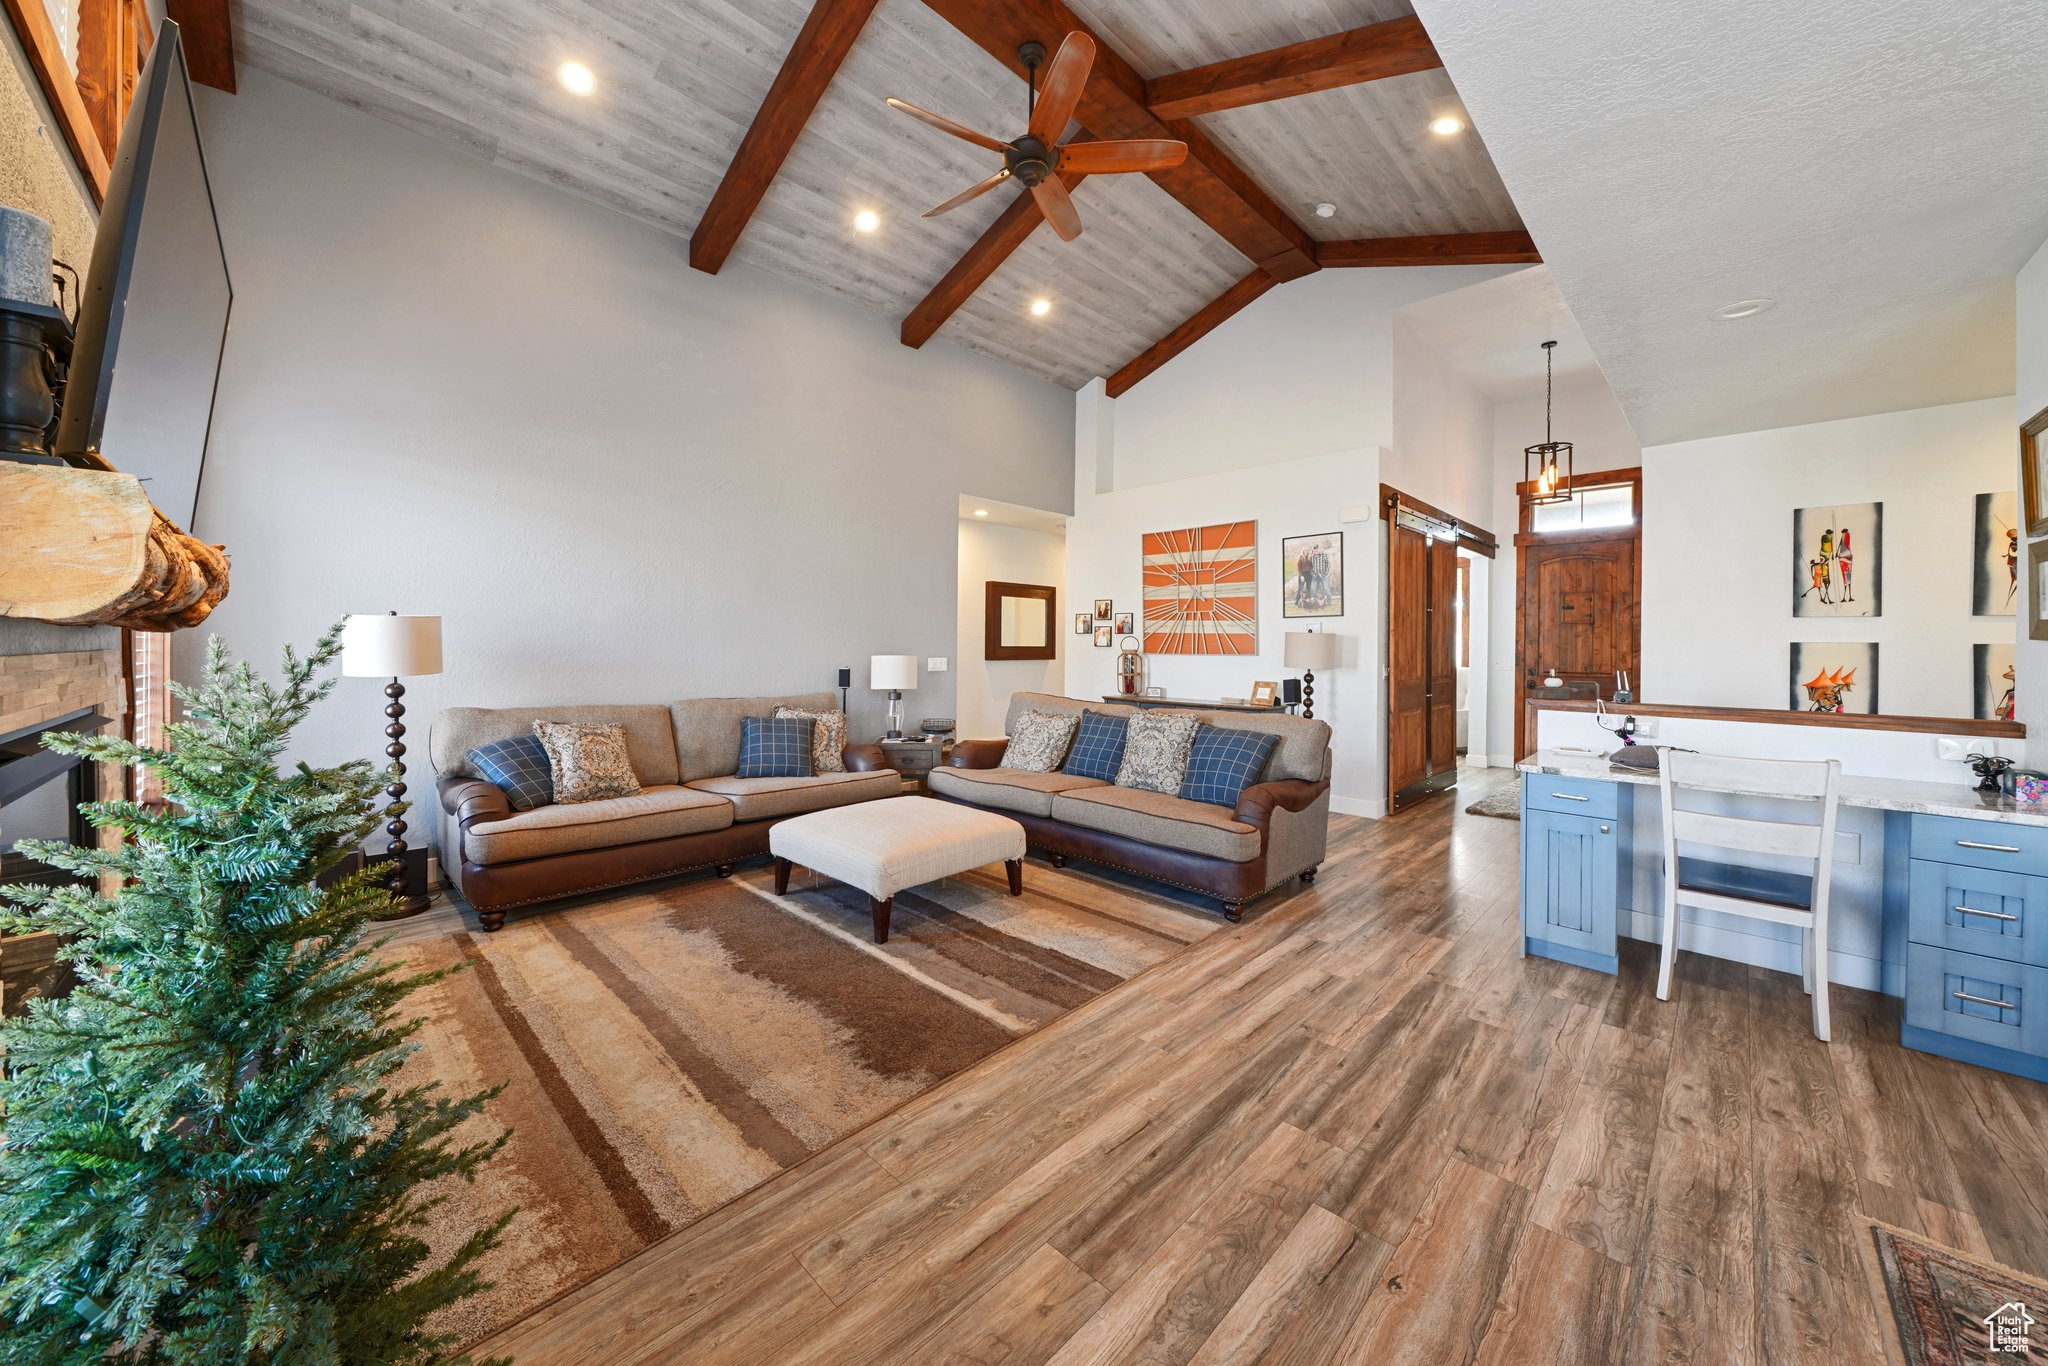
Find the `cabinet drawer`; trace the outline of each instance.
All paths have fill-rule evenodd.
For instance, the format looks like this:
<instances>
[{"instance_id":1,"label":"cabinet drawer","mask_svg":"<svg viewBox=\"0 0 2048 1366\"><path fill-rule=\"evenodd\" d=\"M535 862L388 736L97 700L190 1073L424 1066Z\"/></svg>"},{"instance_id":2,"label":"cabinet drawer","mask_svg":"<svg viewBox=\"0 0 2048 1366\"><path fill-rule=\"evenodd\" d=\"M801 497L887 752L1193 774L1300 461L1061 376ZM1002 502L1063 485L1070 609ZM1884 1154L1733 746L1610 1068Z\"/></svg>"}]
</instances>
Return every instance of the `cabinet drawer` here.
<instances>
[{"instance_id":1,"label":"cabinet drawer","mask_svg":"<svg viewBox=\"0 0 2048 1366\"><path fill-rule=\"evenodd\" d=\"M1910 845L1911 858L2048 876L2048 828L1952 817L1913 815Z\"/></svg>"},{"instance_id":2,"label":"cabinet drawer","mask_svg":"<svg viewBox=\"0 0 2048 1366\"><path fill-rule=\"evenodd\" d=\"M1916 859L1911 862L1909 890L1909 939L1914 943L2048 967L2048 878Z\"/></svg>"},{"instance_id":3,"label":"cabinet drawer","mask_svg":"<svg viewBox=\"0 0 2048 1366\"><path fill-rule=\"evenodd\" d=\"M1618 814L1619 783L1580 780L1535 773L1523 774L1524 803L1532 808L1593 817L1613 818Z\"/></svg>"},{"instance_id":4,"label":"cabinet drawer","mask_svg":"<svg viewBox=\"0 0 2048 1366\"><path fill-rule=\"evenodd\" d=\"M1935 1033L2034 1056L2048 1054L2048 969L1914 943L1908 945L1905 1003L1905 1024Z\"/></svg>"}]
</instances>

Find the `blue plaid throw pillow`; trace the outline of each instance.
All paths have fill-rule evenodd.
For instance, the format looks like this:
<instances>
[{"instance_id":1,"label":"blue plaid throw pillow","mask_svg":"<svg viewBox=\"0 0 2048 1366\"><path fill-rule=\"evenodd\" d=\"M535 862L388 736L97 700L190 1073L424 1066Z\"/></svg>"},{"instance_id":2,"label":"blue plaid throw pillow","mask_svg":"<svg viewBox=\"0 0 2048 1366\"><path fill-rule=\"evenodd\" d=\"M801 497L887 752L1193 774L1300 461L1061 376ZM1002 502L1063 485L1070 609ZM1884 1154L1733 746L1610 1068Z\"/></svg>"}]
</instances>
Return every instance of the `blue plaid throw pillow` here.
<instances>
[{"instance_id":1,"label":"blue plaid throw pillow","mask_svg":"<svg viewBox=\"0 0 2048 1366\"><path fill-rule=\"evenodd\" d=\"M528 733L471 749L465 754L466 761L479 776L503 790L513 811L523 811L552 804L555 800L551 767L545 747L537 736Z\"/></svg>"},{"instance_id":2,"label":"blue plaid throw pillow","mask_svg":"<svg viewBox=\"0 0 2048 1366\"><path fill-rule=\"evenodd\" d=\"M1205 724L1197 731L1180 794L1183 799L1235 808L1245 788L1257 781L1280 738L1266 733L1217 727Z\"/></svg>"},{"instance_id":3,"label":"blue plaid throw pillow","mask_svg":"<svg viewBox=\"0 0 2048 1366\"><path fill-rule=\"evenodd\" d=\"M815 722L807 718L770 718L748 717L742 719L742 742L736 778L814 776L813 741Z\"/></svg>"},{"instance_id":4,"label":"blue plaid throw pillow","mask_svg":"<svg viewBox=\"0 0 2048 1366\"><path fill-rule=\"evenodd\" d=\"M1092 711L1084 713L1063 767L1063 773L1113 783L1122 762L1127 738L1127 718Z\"/></svg>"}]
</instances>

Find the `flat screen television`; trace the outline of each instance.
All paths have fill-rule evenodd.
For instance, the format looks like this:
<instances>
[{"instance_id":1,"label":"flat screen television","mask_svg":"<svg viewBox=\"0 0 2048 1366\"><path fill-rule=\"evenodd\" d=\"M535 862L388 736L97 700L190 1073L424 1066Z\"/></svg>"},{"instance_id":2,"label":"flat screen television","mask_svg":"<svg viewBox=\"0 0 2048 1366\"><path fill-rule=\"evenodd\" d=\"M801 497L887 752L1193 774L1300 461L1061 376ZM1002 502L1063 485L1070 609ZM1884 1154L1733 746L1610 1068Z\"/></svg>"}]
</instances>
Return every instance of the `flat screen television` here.
<instances>
[{"instance_id":1,"label":"flat screen television","mask_svg":"<svg viewBox=\"0 0 2048 1366\"><path fill-rule=\"evenodd\" d=\"M140 478L155 507L182 529L192 532L220 365L233 295L200 140L196 111L176 23L166 19L159 28L121 134L79 307L76 338L59 421L56 454L74 465L114 469Z\"/></svg>"}]
</instances>

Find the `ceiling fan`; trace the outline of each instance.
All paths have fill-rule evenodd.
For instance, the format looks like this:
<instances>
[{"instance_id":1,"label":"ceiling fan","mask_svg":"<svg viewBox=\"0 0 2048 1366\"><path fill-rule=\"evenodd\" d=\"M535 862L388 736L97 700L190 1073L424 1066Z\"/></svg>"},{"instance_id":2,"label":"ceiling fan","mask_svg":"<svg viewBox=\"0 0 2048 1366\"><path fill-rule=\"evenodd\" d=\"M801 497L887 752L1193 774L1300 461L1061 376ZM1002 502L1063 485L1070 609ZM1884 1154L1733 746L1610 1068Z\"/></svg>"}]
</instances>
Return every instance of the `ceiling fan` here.
<instances>
[{"instance_id":1,"label":"ceiling fan","mask_svg":"<svg viewBox=\"0 0 2048 1366\"><path fill-rule=\"evenodd\" d=\"M886 103L962 140L1002 155L1004 164L996 173L925 213L928 218L954 209L1014 178L1030 190L1045 218L1063 240L1073 241L1083 230L1080 218L1058 172L1105 174L1155 171L1180 165L1187 153L1184 141L1149 139L1056 143L1074 114L1092 67L1097 45L1086 32L1069 32L1049 67L1041 94L1036 72L1047 56L1043 43L1028 42L1019 47L1019 59L1030 74L1027 132L1006 143L892 96Z\"/></svg>"}]
</instances>

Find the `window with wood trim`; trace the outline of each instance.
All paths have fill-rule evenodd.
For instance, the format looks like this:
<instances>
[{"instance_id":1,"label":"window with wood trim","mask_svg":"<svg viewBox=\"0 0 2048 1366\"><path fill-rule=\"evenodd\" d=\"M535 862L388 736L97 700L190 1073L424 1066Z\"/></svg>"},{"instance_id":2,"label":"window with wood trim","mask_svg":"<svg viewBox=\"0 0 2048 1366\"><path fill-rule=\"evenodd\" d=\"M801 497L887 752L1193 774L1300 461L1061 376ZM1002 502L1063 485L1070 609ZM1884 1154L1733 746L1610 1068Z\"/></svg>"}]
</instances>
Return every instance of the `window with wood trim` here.
<instances>
[{"instance_id":1,"label":"window with wood trim","mask_svg":"<svg viewBox=\"0 0 2048 1366\"><path fill-rule=\"evenodd\" d=\"M171 718L170 675L170 637L162 632L128 631L127 659L129 691L128 735L137 744L161 748L164 741L164 728ZM145 804L162 800L161 782L154 770L139 765L130 772L129 786L132 799Z\"/></svg>"},{"instance_id":2,"label":"window with wood trim","mask_svg":"<svg viewBox=\"0 0 2048 1366\"><path fill-rule=\"evenodd\" d=\"M1471 559L1460 556L1456 568L1456 587L1455 608L1457 620L1457 663L1459 667L1469 668L1471 664L1470 638L1471 600Z\"/></svg>"}]
</instances>

